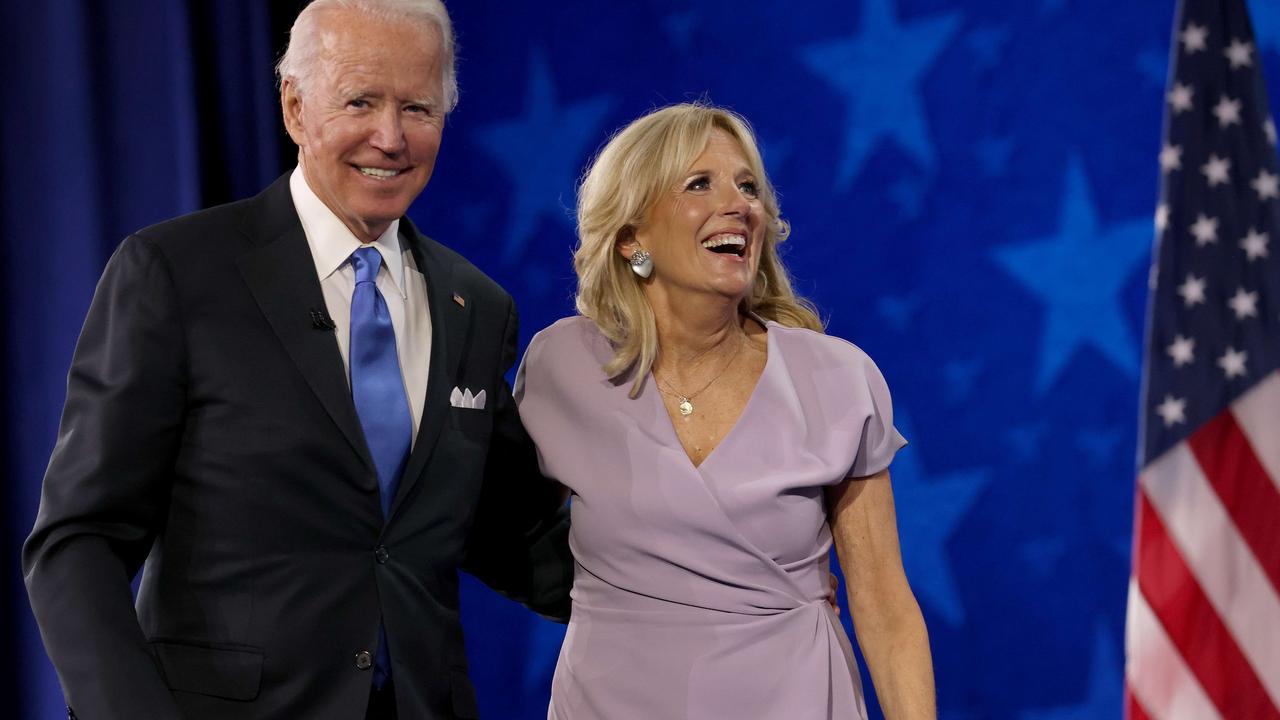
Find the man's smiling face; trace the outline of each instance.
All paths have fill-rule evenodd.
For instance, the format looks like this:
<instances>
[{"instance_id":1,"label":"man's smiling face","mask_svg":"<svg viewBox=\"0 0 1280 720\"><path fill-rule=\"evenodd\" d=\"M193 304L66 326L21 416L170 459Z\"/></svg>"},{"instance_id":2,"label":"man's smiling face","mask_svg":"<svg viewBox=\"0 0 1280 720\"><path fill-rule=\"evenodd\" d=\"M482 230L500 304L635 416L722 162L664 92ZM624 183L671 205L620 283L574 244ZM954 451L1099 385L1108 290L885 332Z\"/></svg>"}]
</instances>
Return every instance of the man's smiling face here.
<instances>
[{"instance_id":1,"label":"man's smiling face","mask_svg":"<svg viewBox=\"0 0 1280 720\"><path fill-rule=\"evenodd\" d=\"M299 149L299 163L310 188L362 242L374 241L395 220L403 215L429 181L440 145L444 118L440 31L430 23L388 23L351 10L327 11L320 21L318 62L300 88L295 80L286 79L281 91L286 127Z\"/></svg>"}]
</instances>

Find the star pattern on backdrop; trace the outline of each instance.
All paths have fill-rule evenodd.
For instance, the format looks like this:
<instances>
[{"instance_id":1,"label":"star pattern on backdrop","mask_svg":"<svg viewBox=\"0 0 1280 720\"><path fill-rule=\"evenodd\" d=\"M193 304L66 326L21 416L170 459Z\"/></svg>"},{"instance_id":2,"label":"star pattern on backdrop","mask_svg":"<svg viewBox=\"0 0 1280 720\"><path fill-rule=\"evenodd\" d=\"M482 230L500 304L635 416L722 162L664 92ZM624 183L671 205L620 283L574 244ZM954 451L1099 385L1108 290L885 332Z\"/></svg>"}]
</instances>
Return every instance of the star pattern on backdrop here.
<instances>
[{"instance_id":1,"label":"star pattern on backdrop","mask_svg":"<svg viewBox=\"0 0 1280 720\"><path fill-rule=\"evenodd\" d=\"M1260 49L1280 53L1280 4L1273 1L1262 0L1249 3L1249 7L1256 41Z\"/></svg>"},{"instance_id":2,"label":"star pattern on backdrop","mask_svg":"<svg viewBox=\"0 0 1280 720\"><path fill-rule=\"evenodd\" d=\"M1044 304L1046 312L1040 345L1040 359L1035 388L1042 393L1057 379L1076 351L1086 346L1095 349L1126 374L1135 375L1138 367L1137 342L1124 317L1122 295L1130 278L1150 252L1151 226L1147 219L1132 219L1106 228L1101 224L1082 164L1075 157L1068 162L1058 228L1055 235L995 249L994 260Z\"/></svg>"},{"instance_id":3,"label":"star pattern on backdrop","mask_svg":"<svg viewBox=\"0 0 1280 720\"><path fill-rule=\"evenodd\" d=\"M1117 645L1116 635L1109 630L1105 618L1099 618L1093 634L1093 649L1085 696L1079 703L1050 708L1024 711L1020 716L1020 720L1081 720L1087 718L1112 718L1119 714L1122 704L1124 670L1120 660L1121 655Z\"/></svg>"},{"instance_id":4,"label":"star pattern on backdrop","mask_svg":"<svg viewBox=\"0 0 1280 720\"><path fill-rule=\"evenodd\" d=\"M1015 148L1015 140L1010 136L986 136L978 142L975 152L981 164L984 174L990 177L1001 177L1007 172L1009 161Z\"/></svg>"},{"instance_id":5,"label":"star pattern on backdrop","mask_svg":"<svg viewBox=\"0 0 1280 720\"><path fill-rule=\"evenodd\" d=\"M774 138L759 138L759 147L765 166L766 173L772 178L784 167L793 154L795 143L791 137Z\"/></svg>"},{"instance_id":6,"label":"star pattern on backdrop","mask_svg":"<svg viewBox=\"0 0 1280 720\"><path fill-rule=\"evenodd\" d=\"M997 65L1003 56L1010 37L1010 31L1007 25L982 25L970 31L965 35L965 45L975 56L974 65L981 69L986 69Z\"/></svg>"},{"instance_id":7,"label":"star pattern on backdrop","mask_svg":"<svg viewBox=\"0 0 1280 720\"><path fill-rule=\"evenodd\" d=\"M835 182L836 189L846 189L861 172L870 155L886 140L892 140L925 171L931 174L936 164L935 150L930 135L922 88L923 80L959 28L961 16L953 11L902 22L897 19L893 0L863 0L857 32L851 37L811 44L801 49L801 59L812 72L823 80L840 96L845 108L843 140Z\"/></svg>"},{"instance_id":8,"label":"star pattern on backdrop","mask_svg":"<svg viewBox=\"0 0 1280 720\"><path fill-rule=\"evenodd\" d=\"M949 360L942 367L942 374L946 384L946 395L948 403L955 404L968 400L973 394L975 383L985 368L986 364L982 358L976 357Z\"/></svg>"},{"instance_id":9,"label":"star pattern on backdrop","mask_svg":"<svg viewBox=\"0 0 1280 720\"><path fill-rule=\"evenodd\" d=\"M1168 69L1168 49L1149 48L1139 53L1135 61L1135 67L1141 75L1155 86L1161 88L1165 85Z\"/></svg>"},{"instance_id":10,"label":"star pattern on backdrop","mask_svg":"<svg viewBox=\"0 0 1280 720\"><path fill-rule=\"evenodd\" d=\"M888 195L898 207L901 215L905 218L914 220L920 216L925 198L926 192L925 184L922 180L912 177L904 176L896 179L889 187Z\"/></svg>"},{"instance_id":11,"label":"star pattern on backdrop","mask_svg":"<svg viewBox=\"0 0 1280 720\"><path fill-rule=\"evenodd\" d=\"M1053 577L1059 562L1064 558L1069 548L1066 540L1059 535L1048 535L1024 540L1019 543L1018 552L1027 570L1041 577Z\"/></svg>"},{"instance_id":12,"label":"star pattern on backdrop","mask_svg":"<svg viewBox=\"0 0 1280 720\"><path fill-rule=\"evenodd\" d=\"M1103 468L1107 467L1114 462L1114 455L1125 435L1120 430L1111 429L1086 428L1077 433L1076 444L1092 462L1096 466Z\"/></svg>"},{"instance_id":13,"label":"star pattern on backdrop","mask_svg":"<svg viewBox=\"0 0 1280 720\"><path fill-rule=\"evenodd\" d=\"M890 468L902 546L904 565L914 591L928 607L953 625L963 623L966 613L948 553L950 538L990 481L987 468L953 470L931 476L927 475L919 458L919 447L927 441L915 436L909 419L902 411L895 415L895 427L914 444L896 455Z\"/></svg>"},{"instance_id":14,"label":"star pattern on backdrop","mask_svg":"<svg viewBox=\"0 0 1280 720\"><path fill-rule=\"evenodd\" d=\"M512 264L522 258L526 247L537 231L539 222L545 219L559 221L566 229L572 227L575 182L590 150L603 140L603 126L606 115L616 102L611 96L594 96L587 99L563 104L559 102L548 62L542 52L534 52L528 66L524 109L519 117L482 126L474 132L479 145L503 171L510 183L509 204L505 211L507 219L500 242L505 264Z\"/></svg>"},{"instance_id":15,"label":"star pattern on backdrop","mask_svg":"<svg viewBox=\"0 0 1280 720\"><path fill-rule=\"evenodd\" d=\"M663 19L663 29L674 46L684 51L688 51L691 46L693 33L698 24L699 15L696 9L689 8L682 12L669 14Z\"/></svg>"},{"instance_id":16,"label":"star pattern on backdrop","mask_svg":"<svg viewBox=\"0 0 1280 720\"><path fill-rule=\"evenodd\" d=\"M892 327L900 331L905 331L909 329L912 321L923 305L923 299L917 294L913 293L905 295L885 295L877 300L876 307L878 314Z\"/></svg>"},{"instance_id":17,"label":"star pattern on backdrop","mask_svg":"<svg viewBox=\"0 0 1280 720\"><path fill-rule=\"evenodd\" d=\"M1006 430L1005 436L1014 459L1019 462L1032 462L1038 460L1043 440L1048 431L1048 426L1043 422L1016 425Z\"/></svg>"}]
</instances>

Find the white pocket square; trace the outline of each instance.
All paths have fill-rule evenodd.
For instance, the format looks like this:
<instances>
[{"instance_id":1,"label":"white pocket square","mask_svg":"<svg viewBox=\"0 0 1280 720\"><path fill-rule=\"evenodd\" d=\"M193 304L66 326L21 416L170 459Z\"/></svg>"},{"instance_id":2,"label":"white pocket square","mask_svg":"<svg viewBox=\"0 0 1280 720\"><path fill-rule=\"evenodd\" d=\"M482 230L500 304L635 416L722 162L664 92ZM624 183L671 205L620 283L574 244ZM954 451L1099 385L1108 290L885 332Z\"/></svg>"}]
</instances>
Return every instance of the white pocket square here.
<instances>
[{"instance_id":1,"label":"white pocket square","mask_svg":"<svg viewBox=\"0 0 1280 720\"><path fill-rule=\"evenodd\" d=\"M450 397L450 404L454 407L481 410L485 408L486 395L486 391L482 389L477 393L473 395L470 389L463 390L456 387L452 391Z\"/></svg>"}]
</instances>

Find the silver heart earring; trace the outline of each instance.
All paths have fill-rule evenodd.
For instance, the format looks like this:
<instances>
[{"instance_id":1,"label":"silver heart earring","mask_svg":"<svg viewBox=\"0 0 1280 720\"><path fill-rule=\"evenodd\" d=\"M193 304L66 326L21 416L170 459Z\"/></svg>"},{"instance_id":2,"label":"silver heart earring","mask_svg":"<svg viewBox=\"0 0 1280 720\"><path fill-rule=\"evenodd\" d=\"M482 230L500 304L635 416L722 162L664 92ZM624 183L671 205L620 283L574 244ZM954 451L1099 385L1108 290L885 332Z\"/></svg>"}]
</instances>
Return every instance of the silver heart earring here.
<instances>
[{"instance_id":1,"label":"silver heart earring","mask_svg":"<svg viewBox=\"0 0 1280 720\"><path fill-rule=\"evenodd\" d=\"M649 253L642 248L634 251L630 258L630 266L632 271L641 278L648 278L651 274L653 270L653 262Z\"/></svg>"}]
</instances>

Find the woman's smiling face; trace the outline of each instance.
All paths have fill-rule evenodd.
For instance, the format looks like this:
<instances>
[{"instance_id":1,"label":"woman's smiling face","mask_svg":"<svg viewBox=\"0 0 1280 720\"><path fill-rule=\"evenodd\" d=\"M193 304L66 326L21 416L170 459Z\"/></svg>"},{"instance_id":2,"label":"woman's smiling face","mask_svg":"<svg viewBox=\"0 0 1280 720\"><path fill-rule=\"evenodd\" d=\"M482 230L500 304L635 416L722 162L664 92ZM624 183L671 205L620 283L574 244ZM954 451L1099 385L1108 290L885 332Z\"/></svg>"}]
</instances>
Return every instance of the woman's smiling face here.
<instances>
[{"instance_id":1,"label":"woman's smiling face","mask_svg":"<svg viewBox=\"0 0 1280 720\"><path fill-rule=\"evenodd\" d=\"M664 192L646 214L643 224L635 229L634 241L653 255L654 271L650 282L664 290L712 294L739 301L750 294L758 266L765 225L765 213L759 198L759 183L738 141L722 129L712 130L705 148L676 186Z\"/></svg>"}]
</instances>

